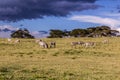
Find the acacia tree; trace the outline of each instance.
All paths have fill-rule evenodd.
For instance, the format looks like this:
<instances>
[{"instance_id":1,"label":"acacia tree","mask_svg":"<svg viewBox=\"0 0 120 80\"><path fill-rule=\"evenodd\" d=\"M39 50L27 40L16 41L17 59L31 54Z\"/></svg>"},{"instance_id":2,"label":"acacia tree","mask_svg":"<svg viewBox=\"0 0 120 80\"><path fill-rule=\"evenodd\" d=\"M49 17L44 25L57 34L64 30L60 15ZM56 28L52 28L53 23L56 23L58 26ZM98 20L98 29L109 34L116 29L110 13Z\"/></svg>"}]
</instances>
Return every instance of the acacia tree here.
<instances>
[{"instance_id":1,"label":"acacia tree","mask_svg":"<svg viewBox=\"0 0 120 80\"><path fill-rule=\"evenodd\" d=\"M34 38L34 35L33 37L27 29L20 29L16 31L11 34L11 37L14 38Z\"/></svg>"},{"instance_id":2,"label":"acacia tree","mask_svg":"<svg viewBox=\"0 0 120 80\"><path fill-rule=\"evenodd\" d=\"M116 36L116 33L120 33L116 30L110 30L112 29L108 26L99 26L97 27L93 27L87 28L88 34L89 32L88 36L91 37L95 37L98 36L96 37L100 36L99 37L103 36L107 37L108 36Z\"/></svg>"},{"instance_id":3,"label":"acacia tree","mask_svg":"<svg viewBox=\"0 0 120 80\"><path fill-rule=\"evenodd\" d=\"M50 30L50 34L49 38L61 38L65 36L69 36L80 37L101 37L104 36L106 37L110 36L108 37L112 36L116 36L117 33L120 33L116 30L112 30L109 26L99 26L95 27L90 27L86 29L81 29L77 28L79 29L74 29L71 31L63 30L65 31L59 30Z\"/></svg>"},{"instance_id":4,"label":"acacia tree","mask_svg":"<svg viewBox=\"0 0 120 80\"><path fill-rule=\"evenodd\" d=\"M70 34L71 36L78 37L84 37L89 33L84 29L73 29Z\"/></svg>"},{"instance_id":5,"label":"acacia tree","mask_svg":"<svg viewBox=\"0 0 120 80\"><path fill-rule=\"evenodd\" d=\"M50 30L50 36L47 37L51 38L62 38L64 36L64 32L60 30L52 30L54 29Z\"/></svg>"}]
</instances>

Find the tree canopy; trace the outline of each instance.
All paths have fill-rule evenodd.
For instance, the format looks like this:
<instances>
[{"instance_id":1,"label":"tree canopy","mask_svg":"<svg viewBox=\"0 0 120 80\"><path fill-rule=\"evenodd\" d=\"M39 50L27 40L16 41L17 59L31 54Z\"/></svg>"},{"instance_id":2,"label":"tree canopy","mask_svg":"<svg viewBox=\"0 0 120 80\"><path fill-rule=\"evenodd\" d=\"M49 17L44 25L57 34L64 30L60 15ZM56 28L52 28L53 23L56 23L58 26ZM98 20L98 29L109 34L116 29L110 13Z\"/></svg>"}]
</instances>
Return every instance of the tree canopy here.
<instances>
[{"instance_id":1,"label":"tree canopy","mask_svg":"<svg viewBox=\"0 0 120 80\"><path fill-rule=\"evenodd\" d=\"M116 36L117 32L118 33L120 32L116 30L112 30L109 26L98 26L96 27L90 27L86 29L79 29L81 28L70 30L72 31L62 30L64 31L60 30L50 30L50 36L47 37L51 38L61 38L66 36L79 37L103 37L101 36L107 37Z\"/></svg>"},{"instance_id":2,"label":"tree canopy","mask_svg":"<svg viewBox=\"0 0 120 80\"><path fill-rule=\"evenodd\" d=\"M14 38L34 38L34 35L33 37L27 29L20 29L16 31L11 34L11 37Z\"/></svg>"}]
</instances>

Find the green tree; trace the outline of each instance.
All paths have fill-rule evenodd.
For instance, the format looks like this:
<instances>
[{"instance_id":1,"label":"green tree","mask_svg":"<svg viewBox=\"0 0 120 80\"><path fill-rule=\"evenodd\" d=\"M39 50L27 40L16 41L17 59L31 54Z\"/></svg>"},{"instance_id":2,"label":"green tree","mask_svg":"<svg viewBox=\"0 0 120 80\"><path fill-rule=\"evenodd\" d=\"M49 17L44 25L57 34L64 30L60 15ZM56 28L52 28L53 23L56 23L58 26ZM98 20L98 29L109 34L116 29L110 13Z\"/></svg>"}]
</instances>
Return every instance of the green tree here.
<instances>
[{"instance_id":1,"label":"green tree","mask_svg":"<svg viewBox=\"0 0 120 80\"><path fill-rule=\"evenodd\" d=\"M67 31L66 28L63 32L63 36L68 37L66 36L70 36L71 31Z\"/></svg>"},{"instance_id":2,"label":"green tree","mask_svg":"<svg viewBox=\"0 0 120 80\"><path fill-rule=\"evenodd\" d=\"M54 29L50 30L50 36L47 37L49 38L62 38L64 36L64 32L61 30L52 30Z\"/></svg>"},{"instance_id":3,"label":"green tree","mask_svg":"<svg viewBox=\"0 0 120 80\"><path fill-rule=\"evenodd\" d=\"M11 34L11 37L14 38L34 38L34 35L33 37L27 29L20 29L16 31Z\"/></svg>"},{"instance_id":4,"label":"green tree","mask_svg":"<svg viewBox=\"0 0 120 80\"><path fill-rule=\"evenodd\" d=\"M88 34L86 30L84 29L73 29L70 34L71 36L78 37L84 37Z\"/></svg>"},{"instance_id":5,"label":"green tree","mask_svg":"<svg viewBox=\"0 0 120 80\"><path fill-rule=\"evenodd\" d=\"M51 38L61 38L65 36L69 36L80 37L99 37L106 36L104 37L116 36L117 33L120 33L116 30L112 30L109 26L99 26L95 27L90 27L86 29L81 29L77 28L79 29L74 29L70 31L64 30L65 31L59 30L50 30L50 36L47 37Z\"/></svg>"},{"instance_id":6,"label":"green tree","mask_svg":"<svg viewBox=\"0 0 120 80\"><path fill-rule=\"evenodd\" d=\"M88 34L89 32L88 37L97 37L106 36L104 37L111 36L115 36L117 32L118 34L118 31L114 30L110 30L112 29L108 26L99 26L97 27L93 27L87 28Z\"/></svg>"}]
</instances>

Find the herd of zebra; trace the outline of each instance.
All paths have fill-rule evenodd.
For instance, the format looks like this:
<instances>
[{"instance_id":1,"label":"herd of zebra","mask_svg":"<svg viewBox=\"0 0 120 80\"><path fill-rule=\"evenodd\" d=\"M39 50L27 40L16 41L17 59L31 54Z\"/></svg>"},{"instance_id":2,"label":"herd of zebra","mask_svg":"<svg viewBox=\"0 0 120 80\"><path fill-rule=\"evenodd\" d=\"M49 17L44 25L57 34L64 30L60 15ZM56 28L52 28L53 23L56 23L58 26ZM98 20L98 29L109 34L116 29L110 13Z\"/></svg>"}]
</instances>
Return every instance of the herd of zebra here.
<instances>
[{"instance_id":1,"label":"herd of zebra","mask_svg":"<svg viewBox=\"0 0 120 80\"><path fill-rule=\"evenodd\" d=\"M47 45L49 44L44 41L40 39L36 39L35 42L39 44L41 47L46 48L55 48L56 46L56 42L50 42L50 46ZM16 44L16 43L20 43L22 41L19 39L15 39L14 41L10 38L7 39L8 42L12 42Z\"/></svg>"},{"instance_id":2,"label":"herd of zebra","mask_svg":"<svg viewBox=\"0 0 120 80\"><path fill-rule=\"evenodd\" d=\"M38 40L34 41L44 48L50 48L48 47L53 48L57 47L56 46L56 42L50 42L50 46L47 45L49 44L44 41L40 39L41 40Z\"/></svg>"},{"instance_id":3,"label":"herd of zebra","mask_svg":"<svg viewBox=\"0 0 120 80\"><path fill-rule=\"evenodd\" d=\"M77 42L71 42L71 46L73 47L77 47L75 46L80 45L86 47L94 47L96 44L96 42L86 42L81 41ZM110 43L109 42L109 40L106 40L106 39L101 42L104 44Z\"/></svg>"},{"instance_id":4,"label":"herd of zebra","mask_svg":"<svg viewBox=\"0 0 120 80\"><path fill-rule=\"evenodd\" d=\"M71 46L74 47L76 47L76 45L79 45L87 47L94 46L95 46L95 42L86 42L81 41L77 42L71 42Z\"/></svg>"},{"instance_id":5,"label":"herd of zebra","mask_svg":"<svg viewBox=\"0 0 120 80\"><path fill-rule=\"evenodd\" d=\"M55 48L56 46L56 42L54 41L50 42L49 46L48 43L40 39L36 39L35 42L36 43L37 43L43 48ZM77 42L71 42L71 46L76 48L77 45L80 45L86 47L94 47L96 44L96 42L87 42L79 41ZM110 43L109 42L109 40L106 39L101 42L104 44ZM20 39L17 39L13 42L16 43L20 43L21 42ZM11 42L13 40L9 38L8 37L8 42Z\"/></svg>"}]
</instances>

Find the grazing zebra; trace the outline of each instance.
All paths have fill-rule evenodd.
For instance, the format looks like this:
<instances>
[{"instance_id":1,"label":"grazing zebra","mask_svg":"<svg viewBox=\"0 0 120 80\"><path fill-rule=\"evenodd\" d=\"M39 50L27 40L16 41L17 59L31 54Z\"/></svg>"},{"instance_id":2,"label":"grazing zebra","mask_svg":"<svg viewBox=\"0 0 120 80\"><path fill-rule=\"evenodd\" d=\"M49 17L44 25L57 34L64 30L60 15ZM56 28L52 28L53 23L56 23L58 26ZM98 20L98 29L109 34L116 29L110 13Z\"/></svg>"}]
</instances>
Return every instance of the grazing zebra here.
<instances>
[{"instance_id":1,"label":"grazing zebra","mask_svg":"<svg viewBox=\"0 0 120 80\"><path fill-rule=\"evenodd\" d=\"M16 42L14 43L19 43L21 41L18 39L14 41Z\"/></svg>"},{"instance_id":2,"label":"grazing zebra","mask_svg":"<svg viewBox=\"0 0 120 80\"><path fill-rule=\"evenodd\" d=\"M43 47L44 48L48 48L48 44L45 42L41 40L39 41L39 45Z\"/></svg>"},{"instance_id":3,"label":"grazing zebra","mask_svg":"<svg viewBox=\"0 0 120 80\"><path fill-rule=\"evenodd\" d=\"M104 44L110 43L109 42L109 40L106 39L101 42Z\"/></svg>"},{"instance_id":4,"label":"grazing zebra","mask_svg":"<svg viewBox=\"0 0 120 80\"><path fill-rule=\"evenodd\" d=\"M9 38L7 39L9 43L10 42L13 40Z\"/></svg>"},{"instance_id":5,"label":"grazing zebra","mask_svg":"<svg viewBox=\"0 0 120 80\"><path fill-rule=\"evenodd\" d=\"M73 47L77 47L75 46L78 45L78 42L71 42L71 46Z\"/></svg>"},{"instance_id":6,"label":"grazing zebra","mask_svg":"<svg viewBox=\"0 0 120 80\"><path fill-rule=\"evenodd\" d=\"M78 45L82 45L80 46L84 45L84 42L83 41L79 41L78 44Z\"/></svg>"},{"instance_id":7,"label":"grazing zebra","mask_svg":"<svg viewBox=\"0 0 120 80\"><path fill-rule=\"evenodd\" d=\"M95 46L95 42L85 42L84 45L86 47L88 47Z\"/></svg>"},{"instance_id":8,"label":"grazing zebra","mask_svg":"<svg viewBox=\"0 0 120 80\"><path fill-rule=\"evenodd\" d=\"M71 46L74 47L76 47L76 45L80 45L83 46L84 44L84 42L82 41L78 41L80 42L71 42Z\"/></svg>"},{"instance_id":9,"label":"grazing zebra","mask_svg":"<svg viewBox=\"0 0 120 80\"><path fill-rule=\"evenodd\" d=\"M56 42L50 42L50 48L55 48L56 46Z\"/></svg>"}]
</instances>

